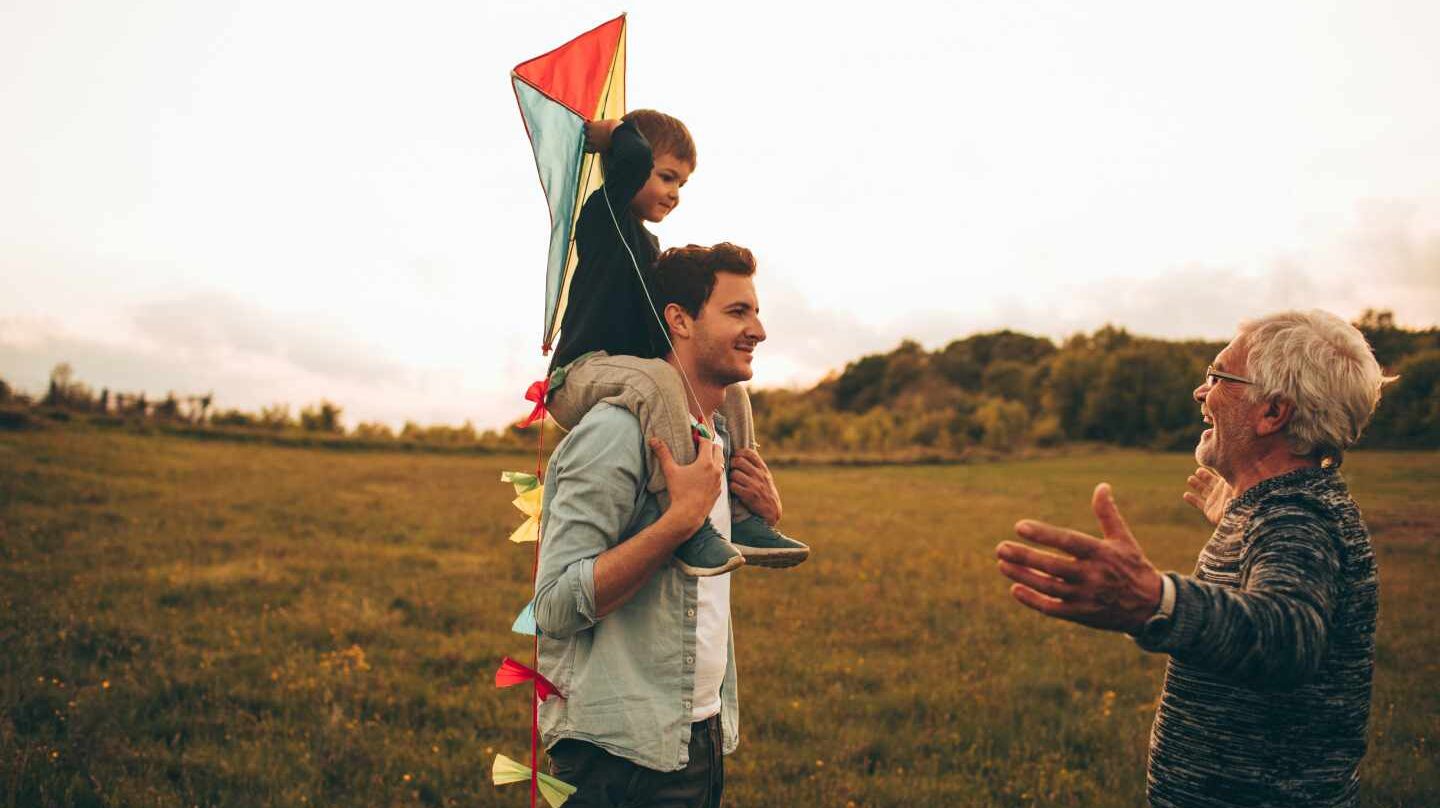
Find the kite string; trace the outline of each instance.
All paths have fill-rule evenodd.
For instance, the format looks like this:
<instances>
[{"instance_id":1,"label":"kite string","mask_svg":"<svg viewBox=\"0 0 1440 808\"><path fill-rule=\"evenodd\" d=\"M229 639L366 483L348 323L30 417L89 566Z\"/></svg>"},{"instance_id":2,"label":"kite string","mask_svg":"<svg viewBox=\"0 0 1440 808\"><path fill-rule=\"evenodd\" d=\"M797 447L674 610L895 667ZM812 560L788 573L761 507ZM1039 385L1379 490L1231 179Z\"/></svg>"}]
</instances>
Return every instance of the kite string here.
<instances>
[{"instance_id":1,"label":"kite string","mask_svg":"<svg viewBox=\"0 0 1440 808\"><path fill-rule=\"evenodd\" d=\"M675 347L668 333L668 329L655 306L643 273L633 252L618 222L606 187L602 185L600 191L605 200L608 211L618 237L630 258L638 280L646 298L651 313L659 327L660 332L671 352L675 353ZM714 434L713 429L704 413L703 407L681 363L675 361L674 366L679 371L687 393L696 405L696 412L701 413L701 418ZM602 161L596 161L601 162L602 182L604 170Z\"/></svg>"}]
</instances>

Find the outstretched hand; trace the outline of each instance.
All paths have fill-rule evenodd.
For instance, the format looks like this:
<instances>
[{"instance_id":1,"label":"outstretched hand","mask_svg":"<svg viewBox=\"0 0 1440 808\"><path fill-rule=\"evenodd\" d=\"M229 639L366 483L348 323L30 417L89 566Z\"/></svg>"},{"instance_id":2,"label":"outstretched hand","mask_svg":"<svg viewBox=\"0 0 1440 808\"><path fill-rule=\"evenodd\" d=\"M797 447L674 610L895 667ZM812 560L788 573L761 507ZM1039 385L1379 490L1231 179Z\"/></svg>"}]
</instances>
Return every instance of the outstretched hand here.
<instances>
[{"instance_id":1,"label":"outstretched hand","mask_svg":"<svg viewBox=\"0 0 1440 808\"><path fill-rule=\"evenodd\" d=\"M1208 468L1200 467L1187 478L1188 489L1182 496L1185 502L1200 511L1211 525L1217 525L1223 516L1225 508L1233 497L1233 490L1225 480Z\"/></svg>"},{"instance_id":2,"label":"outstretched hand","mask_svg":"<svg viewBox=\"0 0 1440 808\"><path fill-rule=\"evenodd\" d=\"M1157 608L1161 600L1162 586L1160 572L1149 562L1116 506L1109 483L1100 483L1093 492L1092 509L1100 525L1102 538L1028 519L1016 523L1015 533L1023 539L1062 551L1066 555L1044 552L1013 541L1004 541L996 548L1001 573L1015 582L1009 591L1017 601L1042 613L1100 629L1137 632Z\"/></svg>"}]
</instances>

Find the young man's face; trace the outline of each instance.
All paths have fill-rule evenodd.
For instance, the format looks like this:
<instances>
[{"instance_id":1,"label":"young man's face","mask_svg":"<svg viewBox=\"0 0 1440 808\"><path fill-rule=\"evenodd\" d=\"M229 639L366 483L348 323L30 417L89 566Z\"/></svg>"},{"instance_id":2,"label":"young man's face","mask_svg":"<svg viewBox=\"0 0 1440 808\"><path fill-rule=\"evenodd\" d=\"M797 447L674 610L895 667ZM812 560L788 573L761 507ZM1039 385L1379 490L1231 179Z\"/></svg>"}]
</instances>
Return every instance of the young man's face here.
<instances>
[{"instance_id":1,"label":"young man's face","mask_svg":"<svg viewBox=\"0 0 1440 808\"><path fill-rule=\"evenodd\" d=\"M651 175L646 183L631 201L630 211L640 219L654 223L662 221L679 202L679 191L688 180L693 167L689 162L680 160L670 154L655 154Z\"/></svg>"},{"instance_id":2,"label":"young man's face","mask_svg":"<svg viewBox=\"0 0 1440 808\"><path fill-rule=\"evenodd\" d=\"M767 337L760 319L758 303L752 277L719 271L711 295L693 323L694 352L697 371L714 383L722 386L750 379L753 375L752 362L755 347Z\"/></svg>"}]
</instances>

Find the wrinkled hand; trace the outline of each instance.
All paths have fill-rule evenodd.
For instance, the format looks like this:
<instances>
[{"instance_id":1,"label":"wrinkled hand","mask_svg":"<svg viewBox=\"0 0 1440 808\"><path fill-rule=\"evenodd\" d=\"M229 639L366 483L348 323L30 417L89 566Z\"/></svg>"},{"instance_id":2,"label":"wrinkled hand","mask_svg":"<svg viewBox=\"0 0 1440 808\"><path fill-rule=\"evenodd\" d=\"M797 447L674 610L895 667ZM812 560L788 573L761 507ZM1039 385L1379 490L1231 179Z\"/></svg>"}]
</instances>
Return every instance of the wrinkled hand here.
<instances>
[{"instance_id":1,"label":"wrinkled hand","mask_svg":"<svg viewBox=\"0 0 1440 808\"><path fill-rule=\"evenodd\" d=\"M661 467L671 499L671 505L667 512L691 527L690 532L697 530L710 513L722 491L724 460L722 447L707 440L700 441L695 461L688 465L678 465L665 443L657 439L650 439L649 444Z\"/></svg>"},{"instance_id":2,"label":"wrinkled hand","mask_svg":"<svg viewBox=\"0 0 1440 808\"><path fill-rule=\"evenodd\" d=\"M609 119L597 121L586 121L584 125L586 144L585 151L599 153L607 151L610 147L613 132L623 122L617 119Z\"/></svg>"},{"instance_id":3,"label":"wrinkled hand","mask_svg":"<svg viewBox=\"0 0 1440 808\"><path fill-rule=\"evenodd\" d=\"M1092 496L1092 508L1102 529L1103 539L1032 520L1022 520L1015 525L1015 533L1026 540L1063 551L1069 557L1041 551L1015 542L1005 541L996 548L1000 572L1015 582L1009 591L1020 603L1045 614L1101 629L1137 632L1160 604L1162 585L1159 571L1148 561L1115 504L1109 484L1100 483Z\"/></svg>"},{"instance_id":4,"label":"wrinkled hand","mask_svg":"<svg viewBox=\"0 0 1440 808\"><path fill-rule=\"evenodd\" d=\"M1187 484L1189 490L1182 495L1184 501L1200 511L1211 525L1217 525L1223 516L1225 508L1233 497L1233 489L1219 475L1207 468L1201 467L1188 477Z\"/></svg>"},{"instance_id":5,"label":"wrinkled hand","mask_svg":"<svg viewBox=\"0 0 1440 808\"><path fill-rule=\"evenodd\" d=\"M730 491L738 497L747 508L773 527L778 522L783 514L783 506L770 469L757 451L747 448L732 455L730 474Z\"/></svg>"}]
</instances>

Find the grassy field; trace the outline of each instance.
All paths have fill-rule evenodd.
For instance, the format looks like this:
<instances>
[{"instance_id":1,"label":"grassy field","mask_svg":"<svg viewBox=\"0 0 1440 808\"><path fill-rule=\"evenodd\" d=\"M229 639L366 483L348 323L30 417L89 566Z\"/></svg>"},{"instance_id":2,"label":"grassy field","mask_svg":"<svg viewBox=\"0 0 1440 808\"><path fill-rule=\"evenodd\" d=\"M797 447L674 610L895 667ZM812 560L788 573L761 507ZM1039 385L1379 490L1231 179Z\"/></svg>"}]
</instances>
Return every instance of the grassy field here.
<instances>
[{"instance_id":1,"label":"grassy field","mask_svg":"<svg viewBox=\"0 0 1440 808\"><path fill-rule=\"evenodd\" d=\"M493 688L493 672L503 654L528 660L528 641L507 628L529 595L530 553L504 540L520 520L498 472L532 467L533 457L358 454L54 428L0 434L0 806L523 805L525 786L492 787L487 774L495 751L522 759L529 745L524 692ZM1045 620L1011 602L991 551L1022 515L1093 528L1087 505L1093 483L1109 479L1131 524L1157 565L1189 571L1209 530L1178 498L1191 462L1186 456L1103 451L1053 459L971 465L850 468L795 466L777 471L786 498L788 531L813 543L814 559L792 571L742 570L735 579L734 620L741 674L742 744L728 764L730 806L1135 806L1143 801L1145 744L1164 665L1123 639ZM1383 601L1370 750L1363 769L1366 805L1440 805L1440 620L1431 602L1440 570L1440 456L1359 453L1346 465L1347 475L1372 529L1381 565Z\"/></svg>"}]
</instances>

